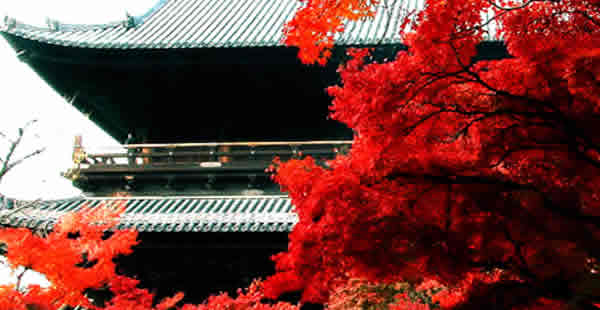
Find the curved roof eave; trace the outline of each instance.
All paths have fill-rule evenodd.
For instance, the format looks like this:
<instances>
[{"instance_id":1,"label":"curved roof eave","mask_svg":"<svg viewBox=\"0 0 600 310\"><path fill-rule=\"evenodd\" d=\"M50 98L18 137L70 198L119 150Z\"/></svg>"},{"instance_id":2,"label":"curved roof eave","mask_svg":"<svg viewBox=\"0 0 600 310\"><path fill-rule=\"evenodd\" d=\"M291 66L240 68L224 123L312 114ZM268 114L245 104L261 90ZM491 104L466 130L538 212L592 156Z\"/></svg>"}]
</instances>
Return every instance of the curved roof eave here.
<instances>
[{"instance_id":1,"label":"curved roof eave","mask_svg":"<svg viewBox=\"0 0 600 310\"><path fill-rule=\"evenodd\" d=\"M204 0L159 0L155 6L141 16L128 16L123 20L110 23L93 25L75 25L49 20L48 27L38 27L25 24L8 17L0 25L0 31L30 40L61 46L104 49L162 49L260 47L282 46L284 24L291 19L296 11L302 4L296 0L224 0L220 1ZM401 43L399 34L389 29L397 29L407 12L422 8L425 0L401 0L400 5L390 9L382 5L378 7L374 18L348 23L345 32L337 36L337 45L348 45L397 44Z\"/></svg>"},{"instance_id":2,"label":"curved roof eave","mask_svg":"<svg viewBox=\"0 0 600 310\"><path fill-rule=\"evenodd\" d=\"M87 43L85 39L90 37L85 34L94 33L102 33L106 34L124 29L129 29L143 24L164 6L170 0L158 0L156 4L144 13L138 16L130 16L128 13L123 20L99 24L75 24L61 23L60 21L48 18L46 21L48 27L41 27L27 24L9 16L4 16L3 23L0 23L0 32L8 33L22 38L56 45L73 46L77 46L77 39L81 39L82 47L86 47Z\"/></svg>"}]
</instances>

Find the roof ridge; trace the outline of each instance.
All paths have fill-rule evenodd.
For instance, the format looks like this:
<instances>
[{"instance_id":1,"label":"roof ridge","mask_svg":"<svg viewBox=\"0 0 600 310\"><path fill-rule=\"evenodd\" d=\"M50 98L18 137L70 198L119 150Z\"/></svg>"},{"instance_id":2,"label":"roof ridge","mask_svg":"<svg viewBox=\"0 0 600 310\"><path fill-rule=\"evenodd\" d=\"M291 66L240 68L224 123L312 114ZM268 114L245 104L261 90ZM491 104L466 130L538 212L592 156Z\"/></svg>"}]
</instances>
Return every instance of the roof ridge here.
<instances>
[{"instance_id":1,"label":"roof ridge","mask_svg":"<svg viewBox=\"0 0 600 310\"><path fill-rule=\"evenodd\" d=\"M139 26L158 11L165 6L165 4L172 0L157 0L157 3L143 14L136 16L132 16L127 13L124 19L110 22L94 24L79 24L63 23L56 19L46 18L47 27L35 26L18 20L6 14L3 19L4 25L0 25L0 31L9 31L15 29L30 31L42 31L71 32L102 30L123 26L127 28Z\"/></svg>"}]
</instances>

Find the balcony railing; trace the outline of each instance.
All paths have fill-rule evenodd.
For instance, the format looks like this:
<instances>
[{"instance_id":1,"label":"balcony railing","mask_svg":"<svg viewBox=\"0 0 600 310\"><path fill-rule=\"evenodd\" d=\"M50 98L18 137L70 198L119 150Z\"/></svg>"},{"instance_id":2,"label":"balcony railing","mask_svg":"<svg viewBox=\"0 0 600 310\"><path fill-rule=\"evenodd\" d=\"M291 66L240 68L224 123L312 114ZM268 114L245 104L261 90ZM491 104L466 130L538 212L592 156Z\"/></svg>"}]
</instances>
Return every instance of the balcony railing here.
<instances>
[{"instance_id":1,"label":"balcony railing","mask_svg":"<svg viewBox=\"0 0 600 310\"><path fill-rule=\"evenodd\" d=\"M77 169L84 171L130 171L154 171L178 169L194 169L229 170L237 168L244 169L259 169L263 170L271 164L274 157L278 157L284 160L311 156L319 160L332 159L338 154L347 153L353 141L295 141L293 142L240 142L206 143L147 144L131 144L118 147L86 150L76 144L73 155L73 159Z\"/></svg>"}]
</instances>

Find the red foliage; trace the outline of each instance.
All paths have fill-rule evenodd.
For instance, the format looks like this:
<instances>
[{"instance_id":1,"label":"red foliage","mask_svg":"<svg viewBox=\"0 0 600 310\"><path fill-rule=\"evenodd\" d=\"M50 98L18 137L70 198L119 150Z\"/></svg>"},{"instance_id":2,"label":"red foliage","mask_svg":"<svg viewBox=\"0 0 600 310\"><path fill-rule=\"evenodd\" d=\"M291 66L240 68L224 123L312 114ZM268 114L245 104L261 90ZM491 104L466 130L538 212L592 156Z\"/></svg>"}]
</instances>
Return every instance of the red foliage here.
<instances>
[{"instance_id":1,"label":"red foliage","mask_svg":"<svg viewBox=\"0 0 600 310\"><path fill-rule=\"evenodd\" d=\"M117 224L118 215L123 212L124 206L120 204L115 205L88 209L62 217L54 227L52 232L45 235L37 234L25 228L8 228L0 230L0 241L8 247L7 259L11 267L15 268L21 266L38 272L44 275L51 284L48 288L29 287L26 293L12 291L13 296L23 296L24 300L32 299L37 300L41 309L56 309L64 304L92 307L92 305L84 295L84 291L89 288L98 288L108 283L115 275L115 264L112 259L121 254L130 254L132 246L136 244L137 233L133 231L115 231L110 237L103 239L103 232Z\"/></svg>"},{"instance_id":2,"label":"red foliage","mask_svg":"<svg viewBox=\"0 0 600 310\"><path fill-rule=\"evenodd\" d=\"M432 290L412 287L408 283L376 284L370 283L367 281L356 279L350 279L347 283L335 290L331 295L326 305L328 310L375 310L379 309L402 310L429 310L433 307L437 307L431 301ZM440 289L440 285L437 283L433 289Z\"/></svg>"},{"instance_id":3,"label":"red foliage","mask_svg":"<svg viewBox=\"0 0 600 310\"><path fill-rule=\"evenodd\" d=\"M299 310L299 306L284 302L278 302L270 304L261 302L261 300L265 298L263 291L263 286L261 281L254 281L245 291L239 290L237 298L233 299L226 292L219 295L209 297L207 301L203 304L194 306L190 305L186 305L181 308L181 310L232 310Z\"/></svg>"},{"instance_id":4,"label":"red foliage","mask_svg":"<svg viewBox=\"0 0 600 310\"><path fill-rule=\"evenodd\" d=\"M303 300L325 302L333 289L352 277L364 277L372 281L406 281L417 283L426 277L455 288L439 301L455 308L486 307L479 298L484 291L500 299L500 290L514 295L504 305L513 309L562 308L574 298L581 304L588 304L600 294L583 294L575 288L580 280L591 276L600 256L600 136L594 134L600 130L600 2L583 0L540 1L428 0L425 10L419 13L410 31L401 34L410 48L386 63L366 63L368 51L351 49L352 58L340 70L342 85L327 89L333 98L332 117L355 130L352 152L329 163L330 168L319 167L311 158L280 163L275 178L292 199L300 218L291 235L288 251L274 257L279 272L266 282L266 290L272 298L285 291L303 289ZM512 57L498 60L474 61L488 21L481 16L492 16ZM327 14L350 2L341 1L308 2L312 15ZM498 267L506 276L480 286L464 279ZM311 23L296 24L295 32L308 34L321 33ZM298 44L312 60L322 59L307 42ZM600 290L596 276L593 285Z\"/></svg>"},{"instance_id":5,"label":"red foliage","mask_svg":"<svg viewBox=\"0 0 600 310\"><path fill-rule=\"evenodd\" d=\"M50 286L43 288L38 285L30 285L24 289L20 284L0 286L0 310L62 310L66 306L83 306L88 309L107 310L165 310L174 309L184 296L182 292L155 304L154 294L145 289L137 288L139 280L116 274L113 260L116 256L130 254L133 246L137 243L137 232L132 230L114 230L108 238L105 233L117 224L120 215L124 210L124 204L118 204L98 206L63 216L49 233L33 232L24 228L12 228L0 229L0 242L5 244L8 252L7 259L12 268L21 267L41 273L50 282ZM218 309L237 310L298 310L297 306L282 302L269 304L260 302L264 298L262 284L256 280L245 292L240 291L239 296L234 299L225 294L211 297L205 304L199 305L187 304L177 308L188 310ZM88 289L104 290L109 289L113 297L102 306L94 305L86 295Z\"/></svg>"},{"instance_id":6,"label":"red foliage","mask_svg":"<svg viewBox=\"0 0 600 310\"><path fill-rule=\"evenodd\" d=\"M401 34L409 48L386 63L367 63L368 50L350 50L351 59L340 70L342 85L327 89L333 98L332 117L352 128L356 134L351 152L330 162L326 169L310 158L278 164L276 179L292 199L300 219L290 236L288 251L274 256L278 272L266 281L264 290L255 286L235 299L224 294L210 298L204 305L185 305L182 309L296 309L294 305L260 303L264 296L273 298L286 291L303 290L303 301L326 302L331 293L355 277L388 284L403 280L422 290L438 287L442 290L428 293L443 309L563 309L598 305L600 294L598 272L600 229L600 135L600 60L600 2L596 0L428 0L425 10L418 14L409 31ZM135 242L135 232L115 232L107 241L101 238L103 231L115 225L112 220L119 211L103 209L66 217L44 238L21 228L1 231L0 238L8 247L8 262L44 273L52 284L48 289L34 286L24 290L0 286L0 309L55 309L65 304L94 308L83 294L86 289L108 286L116 296L106 305L106 309L148 309L153 307L153 295L138 287L135 280L114 275L113 256L128 253ZM343 30L343 22L369 16L375 0L305 0L306 5L286 27L287 43L299 46L302 62L323 62L329 57L335 33ZM498 60L474 61L478 48L491 15L511 57ZM398 293L394 309L420 309L425 307ZM177 295L158 304L156 310L174 306L183 296ZM77 239L67 238L73 231L80 233ZM80 268L83 258L93 264Z\"/></svg>"},{"instance_id":7,"label":"red foliage","mask_svg":"<svg viewBox=\"0 0 600 310\"><path fill-rule=\"evenodd\" d=\"M298 58L305 64L318 63L323 65L331 55L331 49L334 43L334 37L335 33L343 31L345 20L357 20L374 15L370 7L378 4L379 0L301 0L304 6L298 11L293 19L285 26L284 31L286 35L285 40L286 44L300 47Z\"/></svg>"}]
</instances>

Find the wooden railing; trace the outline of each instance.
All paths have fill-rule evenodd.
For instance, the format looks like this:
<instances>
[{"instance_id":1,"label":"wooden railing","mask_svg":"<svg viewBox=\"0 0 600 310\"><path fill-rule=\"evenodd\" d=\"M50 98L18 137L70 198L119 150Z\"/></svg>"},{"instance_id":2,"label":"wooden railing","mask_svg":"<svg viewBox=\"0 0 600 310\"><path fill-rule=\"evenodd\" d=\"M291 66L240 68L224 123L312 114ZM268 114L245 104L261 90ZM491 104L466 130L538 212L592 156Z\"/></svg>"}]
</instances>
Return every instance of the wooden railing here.
<instances>
[{"instance_id":1,"label":"wooden railing","mask_svg":"<svg viewBox=\"0 0 600 310\"><path fill-rule=\"evenodd\" d=\"M240 165L251 166L259 168L269 164L277 156L284 160L292 158L299 158L307 155L320 159L330 159L341 153L347 153L353 141L304 141L282 142L235 142L213 143L186 143L164 144L131 144L118 147L97 149L92 151L85 150L81 147L75 147L73 157L74 161L78 168L85 169L117 167L143 168L192 165L198 167L214 168L225 167L232 167Z\"/></svg>"}]
</instances>

